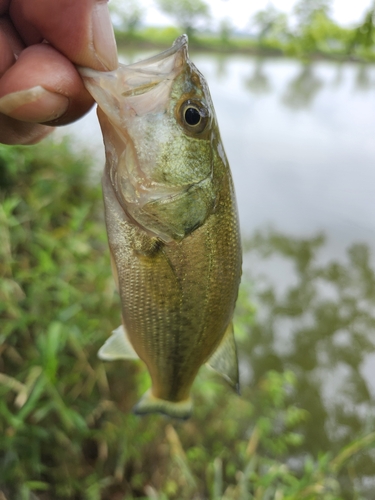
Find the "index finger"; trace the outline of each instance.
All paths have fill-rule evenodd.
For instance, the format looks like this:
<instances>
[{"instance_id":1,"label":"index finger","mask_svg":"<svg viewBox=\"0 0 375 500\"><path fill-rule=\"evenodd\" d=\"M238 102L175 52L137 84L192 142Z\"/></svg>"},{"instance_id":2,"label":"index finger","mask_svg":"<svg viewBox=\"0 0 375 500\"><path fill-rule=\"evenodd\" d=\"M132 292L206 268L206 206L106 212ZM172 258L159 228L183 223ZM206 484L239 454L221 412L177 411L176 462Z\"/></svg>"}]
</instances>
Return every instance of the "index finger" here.
<instances>
[{"instance_id":1,"label":"index finger","mask_svg":"<svg viewBox=\"0 0 375 500\"><path fill-rule=\"evenodd\" d=\"M106 0L10 0L9 12L13 23L26 45L36 44L46 40L75 64L91 67L100 70L111 70L117 68L117 51L113 31ZM9 0L0 0L0 11L7 4Z\"/></svg>"}]
</instances>

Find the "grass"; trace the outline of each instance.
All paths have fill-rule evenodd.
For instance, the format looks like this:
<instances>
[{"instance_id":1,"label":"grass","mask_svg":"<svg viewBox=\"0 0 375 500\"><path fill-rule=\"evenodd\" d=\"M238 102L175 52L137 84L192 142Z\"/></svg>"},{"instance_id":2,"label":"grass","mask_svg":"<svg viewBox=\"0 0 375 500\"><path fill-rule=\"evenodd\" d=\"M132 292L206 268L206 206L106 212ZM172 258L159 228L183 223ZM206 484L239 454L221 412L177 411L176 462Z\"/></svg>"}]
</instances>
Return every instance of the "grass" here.
<instances>
[{"instance_id":1,"label":"grass","mask_svg":"<svg viewBox=\"0 0 375 500\"><path fill-rule=\"evenodd\" d=\"M355 455L375 445L375 434L370 432L343 447L337 454L321 453L314 456L305 453L303 429L310 417L306 410L296 405L294 396L299 383L292 371L269 371L256 384L244 384L241 398L232 393L220 378L203 367L194 385L195 414L187 423L170 421L159 416L135 417L130 410L149 385L148 375L142 364L129 362L102 363L95 354L110 332L120 321L119 302L111 275L99 182L90 176L90 157L73 154L67 141L60 144L46 141L35 147L0 147L0 500L122 500L135 498L164 499L287 500L310 499L337 500L344 498L339 479L340 474ZM249 329L254 322L255 311L249 299L251 290L245 282L240 292L236 320L236 329L240 351L246 345ZM297 463L290 459L299 456Z\"/></svg>"}]
</instances>

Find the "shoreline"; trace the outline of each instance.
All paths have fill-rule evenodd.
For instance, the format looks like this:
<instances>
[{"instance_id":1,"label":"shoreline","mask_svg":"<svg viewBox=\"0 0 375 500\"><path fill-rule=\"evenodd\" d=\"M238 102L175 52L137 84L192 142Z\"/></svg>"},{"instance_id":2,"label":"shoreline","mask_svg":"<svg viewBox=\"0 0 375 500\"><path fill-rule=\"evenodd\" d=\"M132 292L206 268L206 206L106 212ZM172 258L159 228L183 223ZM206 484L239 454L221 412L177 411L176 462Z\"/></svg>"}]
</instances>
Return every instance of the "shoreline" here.
<instances>
[{"instance_id":1,"label":"shoreline","mask_svg":"<svg viewBox=\"0 0 375 500\"><path fill-rule=\"evenodd\" d=\"M331 52L321 51L307 52L299 45L300 41L297 39L283 45L279 42L274 40L266 40L262 43L251 38L233 37L226 40L210 35L198 34L193 37L190 36L189 45L190 50L197 52L219 53L225 55L240 54L268 58L283 58L281 57L296 59L305 62L311 62L324 60L340 62L350 62L362 64L375 64L375 53L366 55L352 54L345 53L345 48L340 52ZM141 50L154 49L161 50L169 48L177 37L181 34L180 30L171 27L163 29L153 28L148 28L143 31L139 31L132 33L119 31L115 31L116 40L119 50L124 49L129 50Z\"/></svg>"}]
</instances>

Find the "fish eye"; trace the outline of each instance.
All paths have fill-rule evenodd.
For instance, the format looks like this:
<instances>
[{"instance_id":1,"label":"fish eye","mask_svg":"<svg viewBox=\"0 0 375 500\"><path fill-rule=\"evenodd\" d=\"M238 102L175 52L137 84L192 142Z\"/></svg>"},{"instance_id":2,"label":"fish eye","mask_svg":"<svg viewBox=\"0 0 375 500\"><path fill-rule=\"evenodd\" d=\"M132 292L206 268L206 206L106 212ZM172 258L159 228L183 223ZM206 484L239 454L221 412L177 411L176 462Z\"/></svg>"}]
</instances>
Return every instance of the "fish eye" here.
<instances>
[{"instance_id":1,"label":"fish eye","mask_svg":"<svg viewBox=\"0 0 375 500\"><path fill-rule=\"evenodd\" d=\"M181 125L185 128L186 131L194 134L203 132L209 120L209 112L206 106L201 102L197 100L191 100L189 99L182 103L180 107L180 116L179 120Z\"/></svg>"},{"instance_id":2,"label":"fish eye","mask_svg":"<svg viewBox=\"0 0 375 500\"><path fill-rule=\"evenodd\" d=\"M195 126L198 125L201 120L201 116L199 112L196 108L190 107L188 107L185 111L185 120L187 124L191 126Z\"/></svg>"}]
</instances>

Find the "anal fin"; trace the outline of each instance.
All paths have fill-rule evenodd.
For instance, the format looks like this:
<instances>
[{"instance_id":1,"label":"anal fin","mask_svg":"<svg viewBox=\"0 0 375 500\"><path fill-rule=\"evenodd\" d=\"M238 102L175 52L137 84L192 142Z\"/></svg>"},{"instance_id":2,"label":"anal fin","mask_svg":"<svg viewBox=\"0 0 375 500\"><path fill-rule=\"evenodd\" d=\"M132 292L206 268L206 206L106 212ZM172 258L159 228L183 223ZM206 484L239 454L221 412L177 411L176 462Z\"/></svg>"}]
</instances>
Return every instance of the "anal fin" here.
<instances>
[{"instance_id":1,"label":"anal fin","mask_svg":"<svg viewBox=\"0 0 375 500\"><path fill-rule=\"evenodd\" d=\"M139 359L139 357L132 346L129 340L123 325L121 325L111 333L112 334L105 342L98 352L98 357L103 360L112 361L110 360L125 359Z\"/></svg>"},{"instance_id":2,"label":"anal fin","mask_svg":"<svg viewBox=\"0 0 375 500\"><path fill-rule=\"evenodd\" d=\"M230 323L225 332L222 341L206 363L210 367L222 375L238 394L240 393L239 380L238 360L237 355L237 350L235 342L232 323Z\"/></svg>"}]
</instances>

